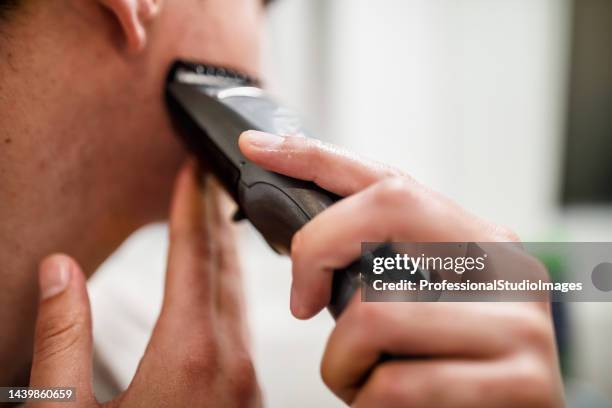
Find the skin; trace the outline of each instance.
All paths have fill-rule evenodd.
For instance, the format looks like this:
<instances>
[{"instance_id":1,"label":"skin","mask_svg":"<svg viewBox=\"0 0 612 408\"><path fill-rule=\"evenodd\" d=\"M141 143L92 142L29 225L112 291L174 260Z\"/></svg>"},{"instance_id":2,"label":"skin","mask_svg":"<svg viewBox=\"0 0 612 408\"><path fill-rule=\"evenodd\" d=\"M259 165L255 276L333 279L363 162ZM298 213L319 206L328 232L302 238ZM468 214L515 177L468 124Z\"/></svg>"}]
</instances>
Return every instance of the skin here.
<instances>
[{"instance_id":1,"label":"skin","mask_svg":"<svg viewBox=\"0 0 612 408\"><path fill-rule=\"evenodd\" d=\"M362 303L357 293L355 298L340 317L329 339L321 366L322 378L329 388L346 403L358 407L517 407L556 407L565 405L549 304L542 302L507 303L443 303L421 302L391 303ZM311 318L329 303L332 271L348 265L360 255L360 242L507 242L518 241L516 235L507 229L485 221L467 212L448 199L422 185L399 170L363 159L330 145L300 137L281 137L250 131L240 137L240 146L246 157L267 169L297 178L312 181L327 190L347 197L318 215L295 235L292 243L293 279L291 310L296 317L303 319ZM542 273L535 263L527 261L522 251L515 251L514 260L533 267L533 273ZM382 354L412 357L375 365Z\"/></svg>"},{"instance_id":2,"label":"skin","mask_svg":"<svg viewBox=\"0 0 612 408\"><path fill-rule=\"evenodd\" d=\"M64 387L68 385L76 388L76 407L103 407L168 406L251 407L261 406L260 396L250 358L242 292L239 288L241 281L232 232L219 188L210 178L198 187L194 166L188 165L178 177L170 222L170 245L163 306L152 336L135 376L127 390L111 401L101 405L95 400L92 390L92 343L91 316L84 275L76 262L66 255L52 255L41 263L39 279L41 294L35 338L34 355L30 385L34 387ZM58 285L58 276L63 272L69 277ZM37 403L32 405L43 408L54 404Z\"/></svg>"},{"instance_id":3,"label":"skin","mask_svg":"<svg viewBox=\"0 0 612 408\"><path fill-rule=\"evenodd\" d=\"M177 57L188 58L224 65L257 75L259 64L259 32L263 9L261 0L27 0L0 22L0 199L0 276L3 285L0 300L0 384L26 385L32 353L32 342L37 303L37 266L44 257L55 252L70 253L88 277L131 232L145 224L166 217L173 181L185 155L172 130L162 100L164 78L171 61Z\"/></svg>"}]
</instances>

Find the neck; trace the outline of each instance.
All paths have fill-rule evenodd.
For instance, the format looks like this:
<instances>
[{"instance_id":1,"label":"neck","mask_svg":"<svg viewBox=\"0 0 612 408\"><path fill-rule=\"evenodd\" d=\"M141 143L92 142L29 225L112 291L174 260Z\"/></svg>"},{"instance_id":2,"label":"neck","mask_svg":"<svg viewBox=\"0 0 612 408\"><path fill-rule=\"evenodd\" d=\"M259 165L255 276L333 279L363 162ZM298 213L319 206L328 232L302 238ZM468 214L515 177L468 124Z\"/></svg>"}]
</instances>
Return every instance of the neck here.
<instances>
[{"instance_id":1,"label":"neck","mask_svg":"<svg viewBox=\"0 0 612 408\"><path fill-rule=\"evenodd\" d=\"M61 32L36 33L27 27L37 27L37 19L58 18L58 27L69 27L76 22L62 22L59 15L48 16L41 13L28 15L28 24L22 28L15 27L8 41L0 40L0 96L0 277L3 281L0 296L0 367L9 368L0 372L0 383L18 384L19 375L28 367L37 294L36 283L37 265L43 257L56 252L65 252L77 259L87 274L91 274L131 232L146 223L164 217L175 170L182 159L182 153L170 138L170 126L142 118L164 118L161 93L164 70L148 68L146 55L140 65L118 53L106 36L115 36L113 32L67 37ZM148 94L143 89L155 89Z\"/></svg>"},{"instance_id":2,"label":"neck","mask_svg":"<svg viewBox=\"0 0 612 408\"><path fill-rule=\"evenodd\" d=\"M114 201L119 207L124 200L109 182L106 191L95 190L102 187L109 174L117 171L110 148L104 145L130 140L130 133L137 130L121 124L120 117L130 110L117 96L117 89L111 81L121 77L113 76L121 61L104 60L104 54L87 58L73 56L70 51L76 47L50 47L52 43L63 44L52 35L36 36L22 42L28 47L21 49L10 43L4 51L6 64L0 64L0 198L0 215L3 221L0 227L0 242L13 248L0 248L0 264L6 266L4 251L23 262L36 263L40 257L54 251L65 251L75 255L87 270L92 271L116 245L133 229L145 221L144 217L126 220L119 209L110 212L106 205ZM104 64L108 71L94 69L96 64ZM122 145L114 145L113 149L121 149Z\"/></svg>"}]
</instances>

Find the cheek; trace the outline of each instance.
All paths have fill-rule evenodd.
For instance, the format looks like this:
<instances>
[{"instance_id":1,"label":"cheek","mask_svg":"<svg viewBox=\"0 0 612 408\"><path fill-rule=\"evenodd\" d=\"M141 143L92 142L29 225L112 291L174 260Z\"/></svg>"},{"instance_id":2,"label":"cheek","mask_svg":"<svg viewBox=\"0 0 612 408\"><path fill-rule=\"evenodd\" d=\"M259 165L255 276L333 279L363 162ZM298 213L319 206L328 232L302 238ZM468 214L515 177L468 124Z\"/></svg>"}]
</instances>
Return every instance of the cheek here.
<instances>
[{"instance_id":1,"label":"cheek","mask_svg":"<svg viewBox=\"0 0 612 408\"><path fill-rule=\"evenodd\" d=\"M260 39L261 35L260 31L263 15L258 0L209 0L205 1L197 1L190 13L190 7L178 7L173 3L168 2L166 7L175 7L177 10L168 10L166 23L169 31L174 33L172 48L178 57L194 59L213 64L231 67L255 75L259 74Z\"/></svg>"}]
</instances>

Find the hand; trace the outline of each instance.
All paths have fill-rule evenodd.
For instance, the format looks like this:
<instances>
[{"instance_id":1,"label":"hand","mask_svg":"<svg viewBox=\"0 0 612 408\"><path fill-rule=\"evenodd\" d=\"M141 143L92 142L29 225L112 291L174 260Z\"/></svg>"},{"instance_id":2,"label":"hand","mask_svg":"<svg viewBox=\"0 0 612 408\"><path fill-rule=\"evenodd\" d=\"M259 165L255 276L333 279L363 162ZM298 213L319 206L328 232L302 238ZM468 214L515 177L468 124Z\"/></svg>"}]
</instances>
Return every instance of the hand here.
<instances>
[{"instance_id":1,"label":"hand","mask_svg":"<svg viewBox=\"0 0 612 408\"><path fill-rule=\"evenodd\" d=\"M132 383L118 398L104 405L111 407L201 406L210 407L242 407L259 406L259 393L249 352L239 268L227 215L223 213L218 189L210 179L206 181L204 196L199 192L193 166L189 165L181 173L177 182L170 223L170 246L163 306L152 336ZM77 407L92 407L99 406L92 393L92 340L90 307L83 274L75 261L64 255L53 255L42 262L39 276L41 297L36 328L34 354L30 383L30 387L76 387ZM41 408L54 404L35 404Z\"/></svg>"},{"instance_id":2,"label":"hand","mask_svg":"<svg viewBox=\"0 0 612 408\"><path fill-rule=\"evenodd\" d=\"M340 317L328 343L321 367L323 380L333 392L348 404L360 407L412 407L535 406L550 407L563 405L563 393L549 308L547 303L360 303L358 294ZM347 197L321 213L296 234L292 243L293 279L290 308L297 318L309 318L319 312L330 300L332 271L344 267L360 256L361 242L405 241L410 242L486 242L519 240L514 233L470 214L448 199L422 185L398 170L359 158L335 147L301 137L281 137L255 132L247 132L240 137L240 147L247 158L267 169L293 177L312 181L328 191ZM411 357L375 365L382 354Z\"/></svg>"}]
</instances>

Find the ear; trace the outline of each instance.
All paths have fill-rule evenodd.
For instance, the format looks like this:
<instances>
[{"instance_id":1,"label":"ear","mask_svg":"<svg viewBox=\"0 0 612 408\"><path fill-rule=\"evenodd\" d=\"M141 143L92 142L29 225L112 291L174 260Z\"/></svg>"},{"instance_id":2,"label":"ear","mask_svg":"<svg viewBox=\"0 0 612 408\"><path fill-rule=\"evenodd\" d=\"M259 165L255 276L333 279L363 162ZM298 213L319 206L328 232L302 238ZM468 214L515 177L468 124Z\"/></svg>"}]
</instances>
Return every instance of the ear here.
<instances>
[{"instance_id":1,"label":"ear","mask_svg":"<svg viewBox=\"0 0 612 408\"><path fill-rule=\"evenodd\" d=\"M119 23L125 36L128 50L132 53L137 53L143 50L146 46L147 38L146 24L158 14L161 0L99 0L102 5L112 12Z\"/></svg>"}]
</instances>

